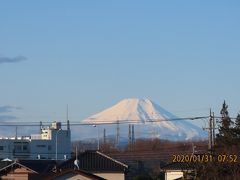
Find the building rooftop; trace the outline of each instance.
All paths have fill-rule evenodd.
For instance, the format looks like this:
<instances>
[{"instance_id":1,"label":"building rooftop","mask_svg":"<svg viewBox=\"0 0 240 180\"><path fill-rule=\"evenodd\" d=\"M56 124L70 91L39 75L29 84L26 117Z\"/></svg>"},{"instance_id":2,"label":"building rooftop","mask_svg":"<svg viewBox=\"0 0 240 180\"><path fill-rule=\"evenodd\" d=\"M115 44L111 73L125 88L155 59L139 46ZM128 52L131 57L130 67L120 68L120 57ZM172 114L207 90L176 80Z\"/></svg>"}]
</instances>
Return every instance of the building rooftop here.
<instances>
[{"instance_id":1,"label":"building rooftop","mask_svg":"<svg viewBox=\"0 0 240 180\"><path fill-rule=\"evenodd\" d=\"M64 176L65 175L79 175L93 179L101 180L105 179L93 174L94 173L119 173L126 174L128 167L127 165L116 160L100 152L96 151L86 151L78 155L79 165L78 169L74 164L76 158L72 158L66 161L44 160L30 160L0 161L0 176L6 175L10 173L14 170L23 168L26 170L25 173L30 173L33 179L45 179L50 178L50 179Z\"/></svg>"},{"instance_id":2,"label":"building rooftop","mask_svg":"<svg viewBox=\"0 0 240 180\"><path fill-rule=\"evenodd\" d=\"M80 169L91 172L126 172L129 166L108 156L98 151L86 151L78 155L79 164L78 164ZM77 157L75 157L68 160L61 164L58 168L61 169L66 169L71 168L69 169L74 169L74 162L76 158Z\"/></svg>"}]
</instances>

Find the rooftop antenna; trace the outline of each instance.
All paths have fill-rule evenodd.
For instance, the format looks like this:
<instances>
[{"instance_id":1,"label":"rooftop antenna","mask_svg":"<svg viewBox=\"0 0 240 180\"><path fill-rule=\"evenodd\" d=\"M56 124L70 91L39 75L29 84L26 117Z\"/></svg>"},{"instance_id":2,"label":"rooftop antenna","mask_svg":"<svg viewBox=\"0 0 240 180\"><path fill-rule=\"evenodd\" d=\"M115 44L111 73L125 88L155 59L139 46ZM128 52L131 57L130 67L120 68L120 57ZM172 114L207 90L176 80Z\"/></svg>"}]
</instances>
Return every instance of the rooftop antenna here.
<instances>
[{"instance_id":1,"label":"rooftop antenna","mask_svg":"<svg viewBox=\"0 0 240 180\"><path fill-rule=\"evenodd\" d=\"M17 139L18 131L17 133L18 129L18 126L16 126L15 133L15 139Z\"/></svg>"},{"instance_id":2,"label":"rooftop antenna","mask_svg":"<svg viewBox=\"0 0 240 180\"><path fill-rule=\"evenodd\" d=\"M67 108L66 115L66 119L68 122L68 105L67 103Z\"/></svg>"},{"instance_id":3,"label":"rooftop antenna","mask_svg":"<svg viewBox=\"0 0 240 180\"><path fill-rule=\"evenodd\" d=\"M67 132L69 135L70 127L70 123L68 117L68 103L67 105L66 116L67 124L67 128L68 132Z\"/></svg>"},{"instance_id":4,"label":"rooftop antenna","mask_svg":"<svg viewBox=\"0 0 240 180\"><path fill-rule=\"evenodd\" d=\"M76 159L74 161L74 171L75 169L76 167L78 171L79 169L79 165L78 154L78 150L76 145L76 153L75 151L76 155Z\"/></svg>"},{"instance_id":5,"label":"rooftop antenna","mask_svg":"<svg viewBox=\"0 0 240 180\"><path fill-rule=\"evenodd\" d=\"M40 121L40 135L42 131L42 121Z\"/></svg>"}]
</instances>

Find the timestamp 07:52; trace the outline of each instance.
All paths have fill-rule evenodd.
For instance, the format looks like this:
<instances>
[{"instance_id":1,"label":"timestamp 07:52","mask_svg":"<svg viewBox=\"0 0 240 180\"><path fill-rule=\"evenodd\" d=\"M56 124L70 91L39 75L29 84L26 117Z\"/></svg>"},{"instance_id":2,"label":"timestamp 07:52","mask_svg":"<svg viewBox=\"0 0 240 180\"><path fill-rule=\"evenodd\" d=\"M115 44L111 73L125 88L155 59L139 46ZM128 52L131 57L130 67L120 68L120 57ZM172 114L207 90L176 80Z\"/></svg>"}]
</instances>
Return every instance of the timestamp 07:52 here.
<instances>
[{"instance_id":1,"label":"timestamp 07:52","mask_svg":"<svg viewBox=\"0 0 240 180\"><path fill-rule=\"evenodd\" d=\"M172 155L172 162L175 163L179 162L190 163L206 163L210 162L225 163L237 163L238 161L239 156L235 154L220 154L216 155L206 154L197 155L193 154L188 155L188 154L180 155Z\"/></svg>"}]
</instances>

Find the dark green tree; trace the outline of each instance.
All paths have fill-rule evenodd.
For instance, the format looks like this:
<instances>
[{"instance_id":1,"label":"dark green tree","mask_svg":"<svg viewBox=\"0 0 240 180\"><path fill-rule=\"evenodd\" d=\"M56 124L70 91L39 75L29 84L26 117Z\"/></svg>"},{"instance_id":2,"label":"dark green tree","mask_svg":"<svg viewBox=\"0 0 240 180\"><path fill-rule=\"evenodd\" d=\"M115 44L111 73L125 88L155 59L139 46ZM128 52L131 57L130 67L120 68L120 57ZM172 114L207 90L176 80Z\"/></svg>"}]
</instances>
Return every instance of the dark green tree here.
<instances>
[{"instance_id":1,"label":"dark green tree","mask_svg":"<svg viewBox=\"0 0 240 180\"><path fill-rule=\"evenodd\" d=\"M222 104L222 108L220 112L221 116L222 116L220 121L219 132L219 136L223 136L224 137L229 138L233 135L232 132L231 126L232 124L231 118L229 117L228 106L224 100L223 106Z\"/></svg>"},{"instance_id":2,"label":"dark green tree","mask_svg":"<svg viewBox=\"0 0 240 180\"><path fill-rule=\"evenodd\" d=\"M219 126L218 128L219 132L217 135L216 142L218 147L220 147L228 151L228 150L232 149L232 148L234 144L234 138L236 133L235 132L235 128L232 127L233 123L229 115L228 108L228 106L224 100L222 107L222 108L220 112L221 116L221 118L219 122Z\"/></svg>"},{"instance_id":3,"label":"dark green tree","mask_svg":"<svg viewBox=\"0 0 240 180\"><path fill-rule=\"evenodd\" d=\"M238 113L235 123L235 128L240 130L240 114Z\"/></svg>"},{"instance_id":4,"label":"dark green tree","mask_svg":"<svg viewBox=\"0 0 240 180\"><path fill-rule=\"evenodd\" d=\"M238 114L235 121L234 134L234 140L235 146L236 144L239 149L240 145L240 114Z\"/></svg>"}]
</instances>

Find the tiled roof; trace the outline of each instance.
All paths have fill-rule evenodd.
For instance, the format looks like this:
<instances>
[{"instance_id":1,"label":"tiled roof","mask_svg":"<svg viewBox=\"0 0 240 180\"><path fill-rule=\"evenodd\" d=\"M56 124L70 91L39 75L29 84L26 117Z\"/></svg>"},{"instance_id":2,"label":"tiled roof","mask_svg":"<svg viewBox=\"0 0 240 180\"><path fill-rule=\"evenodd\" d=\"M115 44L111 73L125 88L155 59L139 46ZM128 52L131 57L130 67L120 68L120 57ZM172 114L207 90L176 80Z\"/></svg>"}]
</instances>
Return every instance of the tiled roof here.
<instances>
[{"instance_id":1,"label":"tiled roof","mask_svg":"<svg viewBox=\"0 0 240 180\"><path fill-rule=\"evenodd\" d=\"M32 169L40 174L45 174L51 172L52 170L56 165L56 161L54 160L20 160L19 163L21 163L21 164L31 168Z\"/></svg>"},{"instance_id":2,"label":"tiled roof","mask_svg":"<svg viewBox=\"0 0 240 180\"><path fill-rule=\"evenodd\" d=\"M124 173L128 168L128 166L127 165L116 160L104 154L97 151L87 151L78 155L79 164L78 164L80 169L91 172L120 172ZM74 169L74 160L77 158L72 158L63 163L57 168L61 169Z\"/></svg>"},{"instance_id":3,"label":"tiled roof","mask_svg":"<svg viewBox=\"0 0 240 180\"><path fill-rule=\"evenodd\" d=\"M0 161L0 171L6 167L7 166L13 163L12 161Z\"/></svg>"},{"instance_id":4,"label":"tiled roof","mask_svg":"<svg viewBox=\"0 0 240 180\"><path fill-rule=\"evenodd\" d=\"M16 161L8 162L0 161L0 165L1 167L0 171L0 175L5 174L10 171L14 168L23 167L29 170L33 173L38 174L38 172L37 172L31 168L24 165Z\"/></svg>"},{"instance_id":5,"label":"tiled roof","mask_svg":"<svg viewBox=\"0 0 240 180\"><path fill-rule=\"evenodd\" d=\"M74 162L76 158L72 158L66 161L65 161L59 165L57 164L55 160L30 160L8 161L0 161L0 174L8 172L12 167L16 168L20 166L20 167L24 167L28 169L34 173L36 173L40 175L52 175L56 173L54 172L61 172L69 170L73 170L76 169ZM81 172L81 170L91 172L91 173L102 172L108 173L115 172L125 173L128 168L128 166L127 165L108 156L100 152L96 151L85 151L87 152L80 153L78 156L79 163L78 165Z\"/></svg>"}]
</instances>

